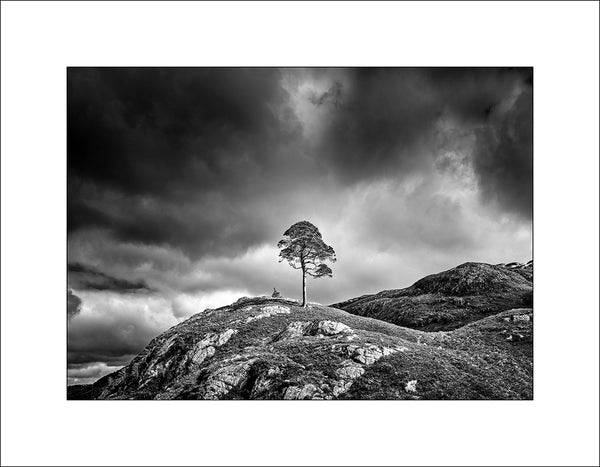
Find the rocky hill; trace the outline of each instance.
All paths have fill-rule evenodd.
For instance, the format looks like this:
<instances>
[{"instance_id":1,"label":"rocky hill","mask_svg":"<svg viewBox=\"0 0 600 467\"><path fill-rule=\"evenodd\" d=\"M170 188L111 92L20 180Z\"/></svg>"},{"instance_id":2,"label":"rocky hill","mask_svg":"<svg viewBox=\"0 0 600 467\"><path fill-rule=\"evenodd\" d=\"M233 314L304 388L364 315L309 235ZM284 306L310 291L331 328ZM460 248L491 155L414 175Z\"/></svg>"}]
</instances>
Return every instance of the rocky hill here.
<instances>
[{"instance_id":1,"label":"rocky hill","mask_svg":"<svg viewBox=\"0 0 600 467\"><path fill-rule=\"evenodd\" d=\"M532 399L532 310L527 308L506 311L451 332L428 333L365 317L357 316L335 308L313 304L304 309L291 300L260 297L241 299L232 305L199 313L155 338L129 365L91 385L68 387L68 399ZM439 287L429 279L421 286L433 288Z\"/></svg>"},{"instance_id":2,"label":"rocky hill","mask_svg":"<svg viewBox=\"0 0 600 467\"><path fill-rule=\"evenodd\" d=\"M348 300L331 306L361 316L374 318L413 329L429 331L452 330L494 314L515 308L533 307L533 262L523 263L513 263L493 265L484 263L465 263L447 271L425 277L409 287L402 289L389 290Z\"/></svg>"}]
</instances>

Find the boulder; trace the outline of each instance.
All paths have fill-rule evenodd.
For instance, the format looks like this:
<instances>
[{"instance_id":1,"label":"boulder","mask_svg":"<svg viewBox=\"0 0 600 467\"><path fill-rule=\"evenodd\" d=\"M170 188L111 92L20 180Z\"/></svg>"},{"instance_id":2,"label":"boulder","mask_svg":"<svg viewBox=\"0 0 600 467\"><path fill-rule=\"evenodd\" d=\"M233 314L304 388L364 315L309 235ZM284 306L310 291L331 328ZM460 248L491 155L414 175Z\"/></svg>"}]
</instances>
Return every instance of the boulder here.
<instances>
[{"instance_id":1,"label":"boulder","mask_svg":"<svg viewBox=\"0 0 600 467\"><path fill-rule=\"evenodd\" d=\"M311 321L298 321L290 323L283 332L276 337L275 340L280 340L298 338L305 336L328 337L337 336L343 334L349 336L354 336L353 330L345 324L338 322L329 320Z\"/></svg>"},{"instance_id":2,"label":"boulder","mask_svg":"<svg viewBox=\"0 0 600 467\"><path fill-rule=\"evenodd\" d=\"M271 391L274 384L282 373L282 370L276 366L269 369L258 376L253 385L251 393L251 399L260 398L262 395L267 394Z\"/></svg>"},{"instance_id":3,"label":"boulder","mask_svg":"<svg viewBox=\"0 0 600 467\"><path fill-rule=\"evenodd\" d=\"M274 305L270 306L265 306L261 308L261 312L256 315L248 317L245 322L248 323L275 315L280 314L289 314L291 311L289 307L280 305Z\"/></svg>"},{"instance_id":4,"label":"boulder","mask_svg":"<svg viewBox=\"0 0 600 467\"><path fill-rule=\"evenodd\" d=\"M296 321L289 324L284 331L281 332L275 339L276 341L288 339L298 338L304 336L307 329L310 327L311 323L310 321Z\"/></svg>"},{"instance_id":5,"label":"boulder","mask_svg":"<svg viewBox=\"0 0 600 467\"><path fill-rule=\"evenodd\" d=\"M221 333L210 333L204 336L205 337L195 345L190 354L192 362L198 365L204 362L205 359L214 355L216 351L215 347L221 346L228 342L231 337L239 331L232 329L228 329Z\"/></svg>"},{"instance_id":6,"label":"boulder","mask_svg":"<svg viewBox=\"0 0 600 467\"><path fill-rule=\"evenodd\" d=\"M328 320L322 320L317 323L314 331L315 335L330 336L334 336L343 333L352 333L353 331L350 327L342 323L334 321Z\"/></svg>"},{"instance_id":7,"label":"boulder","mask_svg":"<svg viewBox=\"0 0 600 467\"><path fill-rule=\"evenodd\" d=\"M354 379L361 376L365 371L362 365L358 364L351 360L347 360L343 362L341 367L336 370L336 376L343 379Z\"/></svg>"},{"instance_id":8,"label":"boulder","mask_svg":"<svg viewBox=\"0 0 600 467\"><path fill-rule=\"evenodd\" d=\"M295 400L318 399L324 399L322 391L313 384L309 383L300 388L296 386L292 386L288 387L284 393L283 398L286 400Z\"/></svg>"},{"instance_id":9,"label":"boulder","mask_svg":"<svg viewBox=\"0 0 600 467\"><path fill-rule=\"evenodd\" d=\"M213 372L203 385L203 399L220 399L234 388L238 388L244 384L249 378L251 369L256 359L252 359L246 361L225 366Z\"/></svg>"}]
</instances>

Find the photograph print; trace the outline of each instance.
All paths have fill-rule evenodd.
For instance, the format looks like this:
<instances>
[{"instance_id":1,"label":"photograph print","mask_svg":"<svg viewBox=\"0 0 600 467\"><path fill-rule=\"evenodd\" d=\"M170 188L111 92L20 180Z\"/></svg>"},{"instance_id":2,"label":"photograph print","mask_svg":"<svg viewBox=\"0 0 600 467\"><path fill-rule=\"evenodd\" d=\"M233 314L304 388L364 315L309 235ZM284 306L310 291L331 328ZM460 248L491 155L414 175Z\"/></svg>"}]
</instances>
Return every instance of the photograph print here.
<instances>
[{"instance_id":1,"label":"photograph print","mask_svg":"<svg viewBox=\"0 0 600 467\"><path fill-rule=\"evenodd\" d=\"M533 68L471 68L154 68L72 67L67 69L67 312L66 321L68 400L527 400L533 399Z\"/></svg>"}]
</instances>

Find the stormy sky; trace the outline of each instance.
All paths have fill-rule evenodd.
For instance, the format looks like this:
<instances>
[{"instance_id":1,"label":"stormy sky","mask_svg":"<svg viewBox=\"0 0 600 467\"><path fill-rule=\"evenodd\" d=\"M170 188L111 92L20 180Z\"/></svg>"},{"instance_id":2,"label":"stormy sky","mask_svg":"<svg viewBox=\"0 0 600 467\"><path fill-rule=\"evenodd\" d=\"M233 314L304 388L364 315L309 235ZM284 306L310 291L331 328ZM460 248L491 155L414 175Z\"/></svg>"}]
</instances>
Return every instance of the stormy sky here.
<instances>
[{"instance_id":1,"label":"stormy sky","mask_svg":"<svg viewBox=\"0 0 600 467\"><path fill-rule=\"evenodd\" d=\"M225 305L242 296L270 294L275 286L285 297L300 297L301 273L278 261L277 241L291 224L304 219L316 225L337 254L332 278L308 279L309 300L326 304L385 289L406 287L422 277L472 260L493 263L531 260L532 236L532 72L531 68L261 69L223 68L69 68L67 79L68 359L69 383L87 383L124 365L161 331L206 308Z\"/></svg>"}]
</instances>

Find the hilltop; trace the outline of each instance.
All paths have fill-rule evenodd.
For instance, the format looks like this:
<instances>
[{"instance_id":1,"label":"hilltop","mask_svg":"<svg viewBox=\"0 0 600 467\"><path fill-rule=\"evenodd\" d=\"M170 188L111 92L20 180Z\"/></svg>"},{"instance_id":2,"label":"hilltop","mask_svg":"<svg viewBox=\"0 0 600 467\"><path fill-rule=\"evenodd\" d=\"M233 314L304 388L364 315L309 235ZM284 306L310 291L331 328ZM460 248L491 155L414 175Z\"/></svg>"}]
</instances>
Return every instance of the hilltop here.
<instances>
[{"instance_id":1,"label":"hilltop","mask_svg":"<svg viewBox=\"0 0 600 467\"><path fill-rule=\"evenodd\" d=\"M241 299L231 305L197 314L155 338L130 364L90 385L68 387L68 399L532 399L532 309L518 309L507 311L452 332L427 333L366 317L357 316L339 309L311 303L305 309L292 300L259 297Z\"/></svg>"},{"instance_id":2,"label":"hilltop","mask_svg":"<svg viewBox=\"0 0 600 467\"><path fill-rule=\"evenodd\" d=\"M491 264L468 262L446 271L424 277L409 287L402 289L386 290L375 294L362 296L331 305L356 315L374 318L413 329L429 331L452 330L494 314L510 309L533 306L533 261L526 263Z\"/></svg>"}]
</instances>

